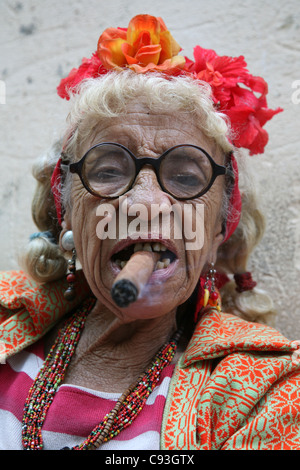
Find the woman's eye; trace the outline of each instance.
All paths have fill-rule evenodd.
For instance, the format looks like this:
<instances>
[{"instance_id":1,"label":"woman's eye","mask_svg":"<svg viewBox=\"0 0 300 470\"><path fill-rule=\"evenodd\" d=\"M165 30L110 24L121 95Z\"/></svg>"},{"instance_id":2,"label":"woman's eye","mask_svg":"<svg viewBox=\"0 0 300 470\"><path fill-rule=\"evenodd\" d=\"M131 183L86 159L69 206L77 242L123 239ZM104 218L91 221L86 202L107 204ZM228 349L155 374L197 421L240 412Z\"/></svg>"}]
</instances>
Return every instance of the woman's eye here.
<instances>
[{"instance_id":1,"label":"woman's eye","mask_svg":"<svg viewBox=\"0 0 300 470\"><path fill-rule=\"evenodd\" d=\"M175 175L172 179L176 184L178 184L191 187L197 187L202 184L198 177L192 174L177 174L179 175Z\"/></svg>"},{"instance_id":2,"label":"woman's eye","mask_svg":"<svg viewBox=\"0 0 300 470\"><path fill-rule=\"evenodd\" d=\"M104 169L95 168L95 169L91 171L88 175L89 179L93 179L99 181L106 182L104 181L112 180L118 178L122 176L122 174L119 169L114 168L110 168Z\"/></svg>"},{"instance_id":3,"label":"woman's eye","mask_svg":"<svg viewBox=\"0 0 300 470\"><path fill-rule=\"evenodd\" d=\"M96 171L95 174L98 178L99 179L105 180L108 179L112 179L121 176L121 174L119 170L114 169L110 169L108 170L104 170Z\"/></svg>"}]
</instances>

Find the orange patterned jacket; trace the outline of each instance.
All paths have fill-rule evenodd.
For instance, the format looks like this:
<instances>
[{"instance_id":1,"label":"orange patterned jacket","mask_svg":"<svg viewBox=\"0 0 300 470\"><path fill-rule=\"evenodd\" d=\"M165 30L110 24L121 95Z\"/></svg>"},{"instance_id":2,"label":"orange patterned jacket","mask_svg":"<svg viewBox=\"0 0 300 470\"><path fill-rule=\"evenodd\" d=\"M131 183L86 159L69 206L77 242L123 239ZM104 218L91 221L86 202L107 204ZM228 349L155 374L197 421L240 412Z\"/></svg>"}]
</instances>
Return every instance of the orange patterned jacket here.
<instances>
[{"instance_id":1,"label":"orange patterned jacket","mask_svg":"<svg viewBox=\"0 0 300 470\"><path fill-rule=\"evenodd\" d=\"M300 449L300 363L297 350L298 344L285 338L273 328L259 324L247 322L235 316L212 309L203 315L197 325L193 336L186 350L175 367L164 412L161 436L161 448L170 450L259 449ZM0 363L39 339L65 314L83 301L91 293L83 278L78 284L77 305L66 301L62 295L67 286L65 280L41 286L30 280L20 271L0 273Z\"/></svg>"},{"instance_id":2,"label":"orange patterned jacket","mask_svg":"<svg viewBox=\"0 0 300 470\"><path fill-rule=\"evenodd\" d=\"M168 399L165 407L161 438L161 449L192 450L269 450L300 449L300 362L298 358L297 343L288 340L273 328L260 324L247 322L233 315L211 310L200 319L191 342L176 367L170 387Z\"/></svg>"}]
</instances>

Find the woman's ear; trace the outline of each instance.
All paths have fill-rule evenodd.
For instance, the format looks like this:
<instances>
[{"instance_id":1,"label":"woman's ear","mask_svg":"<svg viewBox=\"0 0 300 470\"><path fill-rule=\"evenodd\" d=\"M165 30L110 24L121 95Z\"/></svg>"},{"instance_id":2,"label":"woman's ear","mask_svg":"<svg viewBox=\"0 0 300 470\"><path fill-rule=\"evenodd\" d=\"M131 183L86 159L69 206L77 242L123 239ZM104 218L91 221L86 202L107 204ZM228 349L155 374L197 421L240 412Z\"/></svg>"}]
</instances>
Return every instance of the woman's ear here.
<instances>
[{"instance_id":1,"label":"woman's ear","mask_svg":"<svg viewBox=\"0 0 300 470\"><path fill-rule=\"evenodd\" d=\"M224 239L224 229L223 224L220 220L220 222L216 224L216 228L213 239L211 247L211 262L216 263L217 257L217 253L220 246L223 243Z\"/></svg>"}]
</instances>

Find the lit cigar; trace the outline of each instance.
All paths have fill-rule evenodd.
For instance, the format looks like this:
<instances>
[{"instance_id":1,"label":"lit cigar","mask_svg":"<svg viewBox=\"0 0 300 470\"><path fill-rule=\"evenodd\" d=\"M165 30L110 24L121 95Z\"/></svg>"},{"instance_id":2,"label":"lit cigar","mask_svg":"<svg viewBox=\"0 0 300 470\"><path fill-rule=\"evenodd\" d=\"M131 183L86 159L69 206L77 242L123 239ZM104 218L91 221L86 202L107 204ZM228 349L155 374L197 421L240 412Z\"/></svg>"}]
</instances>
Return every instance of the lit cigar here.
<instances>
[{"instance_id":1,"label":"lit cigar","mask_svg":"<svg viewBox=\"0 0 300 470\"><path fill-rule=\"evenodd\" d=\"M117 277L111 289L111 294L114 301L119 307L126 307L131 303L136 301L141 291L148 281L155 268L156 263L159 259L160 255L159 253L144 251L139 251L134 253Z\"/></svg>"}]
</instances>

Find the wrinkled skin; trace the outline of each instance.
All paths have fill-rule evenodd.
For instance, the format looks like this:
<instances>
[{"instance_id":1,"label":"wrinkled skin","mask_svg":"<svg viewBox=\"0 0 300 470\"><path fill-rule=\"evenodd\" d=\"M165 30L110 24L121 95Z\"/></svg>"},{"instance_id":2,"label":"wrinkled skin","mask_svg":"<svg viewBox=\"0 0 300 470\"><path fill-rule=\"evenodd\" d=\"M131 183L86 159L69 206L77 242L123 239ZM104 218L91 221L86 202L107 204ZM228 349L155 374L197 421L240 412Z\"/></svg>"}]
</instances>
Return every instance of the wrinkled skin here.
<instances>
[{"instance_id":1,"label":"wrinkled skin","mask_svg":"<svg viewBox=\"0 0 300 470\"><path fill-rule=\"evenodd\" d=\"M97 237L96 230L99 217L95 214L99 204L108 202L90 195L83 186L78 176L74 174L71 193L72 208L66 212L62 230L73 230L77 256L81 264L88 283L97 299L96 305L89 317L67 377L67 381L93 388L110 391L123 391L142 371L148 364L154 354L176 328L175 310L190 297L205 266L216 259L216 252L222 240L220 212L225 179L218 177L210 190L200 199L190 200L191 205L204 204L204 246L199 250L185 251L185 238L170 240L177 256L175 271L170 276L159 275L157 280L149 283L147 287L147 294L130 306L123 309L116 306L111 298L110 291L116 275L111 262L111 256L120 241L108 239L102 240ZM144 105L136 104L130 107L126 116L108 119L94 130L90 139L81 147L79 159L92 146L101 142L114 142L122 144L128 148L137 156L159 157L166 149L178 144L193 144L204 148L218 164L223 164L223 156L214 143L205 136L188 115L183 113L155 115L150 113ZM150 166L145 166L140 172L132 189L127 194L128 209L132 204L143 203L150 210L151 204L159 204L167 210L174 203L184 204L161 190L153 170ZM118 215L124 208L118 199L108 201L114 205Z\"/></svg>"}]
</instances>

